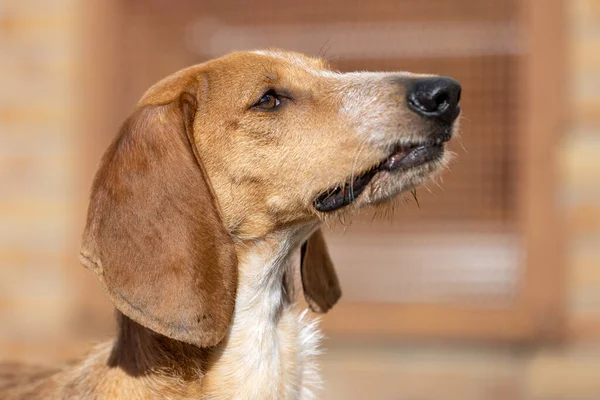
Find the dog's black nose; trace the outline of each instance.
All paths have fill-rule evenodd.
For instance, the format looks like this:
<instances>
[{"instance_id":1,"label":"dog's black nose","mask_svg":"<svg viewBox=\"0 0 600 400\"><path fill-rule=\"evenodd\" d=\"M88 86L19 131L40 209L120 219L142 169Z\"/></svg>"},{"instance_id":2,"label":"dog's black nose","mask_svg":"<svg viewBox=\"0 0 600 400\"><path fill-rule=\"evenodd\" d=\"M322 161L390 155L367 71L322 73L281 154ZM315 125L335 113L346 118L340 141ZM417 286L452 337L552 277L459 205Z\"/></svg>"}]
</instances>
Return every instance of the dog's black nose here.
<instances>
[{"instance_id":1,"label":"dog's black nose","mask_svg":"<svg viewBox=\"0 0 600 400\"><path fill-rule=\"evenodd\" d=\"M407 100L411 109L424 117L431 119L436 119L444 123L450 124L457 118L460 113L460 108L459 104L461 93L461 86L456 80L446 77L434 77L415 80L407 91Z\"/></svg>"}]
</instances>

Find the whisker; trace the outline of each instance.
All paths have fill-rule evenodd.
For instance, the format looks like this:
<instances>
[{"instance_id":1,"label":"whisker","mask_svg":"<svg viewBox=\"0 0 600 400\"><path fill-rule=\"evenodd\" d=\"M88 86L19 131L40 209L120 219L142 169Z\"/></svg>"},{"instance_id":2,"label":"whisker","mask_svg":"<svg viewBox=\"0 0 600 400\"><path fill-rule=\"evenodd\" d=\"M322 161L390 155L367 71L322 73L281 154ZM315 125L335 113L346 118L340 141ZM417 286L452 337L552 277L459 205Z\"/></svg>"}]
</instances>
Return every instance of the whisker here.
<instances>
[{"instance_id":1,"label":"whisker","mask_svg":"<svg viewBox=\"0 0 600 400\"><path fill-rule=\"evenodd\" d=\"M327 38L323 43L318 52L318 57L324 57L324 51L323 53L324 48L328 43L330 39L331 38Z\"/></svg>"},{"instance_id":2,"label":"whisker","mask_svg":"<svg viewBox=\"0 0 600 400\"><path fill-rule=\"evenodd\" d=\"M338 220L340 224L344 227L344 234L350 225L351 224L351 220L348 220L347 217L348 217L346 213L340 213L338 216Z\"/></svg>"},{"instance_id":3,"label":"whisker","mask_svg":"<svg viewBox=\"0 0 600 400\"><path fill-rule=\"evenodd\" d=\"M445 192L445 190L441 183L440 182L436 180L436 181L433 182L439 187L437 188L439 188L443 191L441 192Z\"/></svg>"},{"instance_id":4,"label":"whisker","mask_svg":"<svg viewBox=\"0 0 600 400\"><path fill-rule=\"evenodd\" d=\"M464 152L468 154L468 152L463 143L462 137L461 135L457 135L455 138L456 140L459 144L463 150Z\"/></svg>"},{"instance_id":5,"label":"whisker","mask_svg":"<svg viewBox=\"0 0 600 400\"><path fill-rule=\"evenodd\" d=\"M327 54L333 45L332 41L331 43L331 38L327 38L321 47L318 54L320 58L326 58Z\"/></svg>"},{"instance_id":6,"label":"whisker","mask_svg":"<svg viewBox=\"0 0 600 400\"><path fill-rule=\"evenodd\" d=\"M371 221L370 221L371 223L375 222L375 221L378 217L378 211L376 210L375 209L371 217Z\"/></svg>"},{"instance_id":7,"label":"whisker","mask_svg":"<svg viewBox=\"0 0 600 400\"><path fill-rule=\"evenodd\" d=\"M327 227L330 232L331 230L332 232L333 228L331 224L331 220L329 218L325 217L324 221L323 221Z\"/></svg>"},{"instance_id":8,"label":"whisker","mask_svg":"<svg viewBox=\"0 0 600 400\"><path fill-rule=\"evenodd\" d=\"M331 49L333 47L334 43L333 41L330 41L329 45L325 50L323 56L323 58L325 58L331 61L335 60L338 58L336 57L334 58L330 57L327 55Z\"/></svg>"},{"instance_id":9,"label":"whisker","mask_svg":"<svg viewBox=\"0 0 600 400\"><path fill-rule=\"evenodd\" d=\"M343 225L343 233L341 234L346 235L347 232L349 227L351 226L351 222L346 223L348 224Z\"/></svg>"},{"instance_id":10,"label":"whisker","mask_svg":"<svg viewBox=\"0 0 600 400\"><path fill-rule=\"evenodd\" d=\"M412 188L414 189L411 189L411 193L416 203L418 208L420 209L420 204L418 199L417 194L416 188Z\"/></svg>"},{"instance_id":11,"label":"whisker","mask_svg":"<svg viewBox=\"0 0 600 400\"><path fill-rule=\"evenodd\" d=\"M388 207L389 214L390 224L393 224L394 220L393 217L396 211L396 207L397 203L398 202L394 201L392 203L391 201L389 208Z\"/></svg>"}]
</instances>

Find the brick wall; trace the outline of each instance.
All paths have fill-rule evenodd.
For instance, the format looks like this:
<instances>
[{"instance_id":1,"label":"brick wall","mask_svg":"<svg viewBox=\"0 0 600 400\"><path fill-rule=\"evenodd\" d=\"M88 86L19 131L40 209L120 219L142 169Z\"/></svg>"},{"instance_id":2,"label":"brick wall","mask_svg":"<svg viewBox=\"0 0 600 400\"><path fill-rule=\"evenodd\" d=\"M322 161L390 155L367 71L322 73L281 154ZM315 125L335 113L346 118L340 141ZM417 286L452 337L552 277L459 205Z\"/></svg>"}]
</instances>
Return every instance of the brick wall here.
<instances>
[{"instance_id":1,"label":"brick wall","mask_svg":"<svg viewBox=\"0 0 600 400\"><path fill-rule=\"evenodd\" d=\"M568 217L569 258L570 264L569 301L568 305L573 329L580 330L600 322L600 0L577 0L571 2L570 25L571 42L570 67L570 81L571 117L569 131L565 136L562 162L563 166L563 190L561 194Z\"/></svg>"},{"instance_id":2,"label":"brick wall","mask_svg":"<svg viewBox=\"0 0 600 400\"><path fill-rule=\"evenodd\" d=\"M65 280L65 266L73 249L70 240L73 228L72 208L74 177L74 131L73 127L75 48L75 0L5 0L0 3L0 319L0 341L28 341L59 335L64 325L70 289Z\"/></svg>"}]
</instances>

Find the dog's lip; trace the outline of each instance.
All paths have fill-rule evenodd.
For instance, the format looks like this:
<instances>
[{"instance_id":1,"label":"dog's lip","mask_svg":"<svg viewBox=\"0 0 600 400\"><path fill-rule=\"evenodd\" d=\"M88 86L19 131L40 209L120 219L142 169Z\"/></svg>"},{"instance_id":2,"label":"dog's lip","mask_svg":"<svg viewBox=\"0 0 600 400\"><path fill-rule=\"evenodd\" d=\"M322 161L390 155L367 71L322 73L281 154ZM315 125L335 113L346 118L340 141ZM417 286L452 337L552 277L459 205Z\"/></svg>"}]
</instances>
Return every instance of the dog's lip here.
<instances>
[{"instance_id":1,"label":"dog's lip","mask_svg":"<svg viewBox=\"0 0 600 400\"><path fill-rule=\"evenodd\" d=\"M313 203L316 210L322 212L328 212L336 210L352 203L363 191L377 173L382 171L393 172L403 172L436 160L440 158L444 152L444 148L445 138L439 138L435 140L396 146L389 156L373 167L349 180L345 183L328 189L317 196Z\"/></svg>"}]
</instances>

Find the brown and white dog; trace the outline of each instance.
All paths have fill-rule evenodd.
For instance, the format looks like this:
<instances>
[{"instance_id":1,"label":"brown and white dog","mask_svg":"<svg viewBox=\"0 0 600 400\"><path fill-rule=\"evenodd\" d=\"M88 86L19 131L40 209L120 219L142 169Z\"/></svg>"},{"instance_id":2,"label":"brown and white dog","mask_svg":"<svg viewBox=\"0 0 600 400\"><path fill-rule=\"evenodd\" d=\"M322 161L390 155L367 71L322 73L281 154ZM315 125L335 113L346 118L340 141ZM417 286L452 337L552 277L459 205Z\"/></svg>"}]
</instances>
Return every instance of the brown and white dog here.
<instances>
[{"instance_id":1,"label":"brown and white dog","mask_svg":"<svg viewBox=\"0 0 600 400\"><path fill-rule=\"evenodd\" d=\"M273 50L235 53L178 72L157 83L146 92L104 156L93 184L80 261L95 273L119 313L118 339L99 346L82 362L57 371L28 373L13 366L0 368L0 399L310 399L319 383L315 362L320 336L314 322L296 309L292 281L296 257L301 252L300 274L305 298L313 311L326 312L342 295L319 227L325 219L368 206L388 203L395 195L415 187L440 170L449 160L444 145L452 136L459 113L460 85L450 78L399 73L341 73L331 70L325 61L289 52Z\"/></svg>"}]
</instances>

